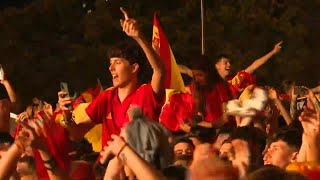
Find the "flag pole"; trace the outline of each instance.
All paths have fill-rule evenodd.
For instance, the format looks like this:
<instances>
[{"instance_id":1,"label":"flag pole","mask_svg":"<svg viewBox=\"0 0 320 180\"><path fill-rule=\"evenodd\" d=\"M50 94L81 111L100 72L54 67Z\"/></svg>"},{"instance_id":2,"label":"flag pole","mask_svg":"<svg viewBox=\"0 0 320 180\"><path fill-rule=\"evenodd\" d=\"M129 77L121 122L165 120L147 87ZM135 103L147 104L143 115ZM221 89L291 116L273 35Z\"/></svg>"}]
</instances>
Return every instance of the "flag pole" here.
<instances>
[{"instance_id":1,"label":"flag pole","mask_svg":"<svg viewBox=\"0 0 320 180\"><path fill-rule=\"evenodd\" d=\"M201 52L203 56L205 53L205 38L204 23L204 0L201 0Z\"/></svg>"}]
</instances>

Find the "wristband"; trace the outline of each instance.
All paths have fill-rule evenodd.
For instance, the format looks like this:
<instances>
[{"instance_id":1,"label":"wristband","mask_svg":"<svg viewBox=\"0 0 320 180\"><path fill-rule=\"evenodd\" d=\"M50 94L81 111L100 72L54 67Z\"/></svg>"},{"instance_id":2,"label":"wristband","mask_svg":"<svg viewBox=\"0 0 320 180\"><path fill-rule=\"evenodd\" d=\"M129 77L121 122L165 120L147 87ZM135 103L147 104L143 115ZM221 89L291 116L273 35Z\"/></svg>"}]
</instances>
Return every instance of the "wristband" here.
<instances>
[{"instance_id":1,"label":"wristband","mask_svg":"<svg viewBox=\"0 0 320 180\"><path fill-rule=\"evenodd\" d=\"M126 142L120 149L117 155L118 159L120 154L122 151L123 151L126 146L128 146L128 144Z\"/></svg>"}]
</instances>

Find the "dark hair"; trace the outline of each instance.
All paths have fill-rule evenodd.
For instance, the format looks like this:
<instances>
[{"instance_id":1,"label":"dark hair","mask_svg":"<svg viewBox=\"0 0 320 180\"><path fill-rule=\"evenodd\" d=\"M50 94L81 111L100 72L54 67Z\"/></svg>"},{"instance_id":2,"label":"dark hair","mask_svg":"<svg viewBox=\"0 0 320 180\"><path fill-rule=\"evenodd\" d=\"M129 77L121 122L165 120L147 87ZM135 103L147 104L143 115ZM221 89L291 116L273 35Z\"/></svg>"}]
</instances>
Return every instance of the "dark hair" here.
<instances>
[{"instance_id":1,"label":"dark hair","mask_svg":"<svg viewBox=\"0 0 320 180\"><path fill-rule=\"evenodd\" d=\"M14 139L9 133L5 132L0 132L0 144L8 143L11 144L14 142Z\"/></svg>"},{"instance_id":2,"label":"dark hair","mask_svg":"<svg viewBox=\"0 0 320 180\"><path fill-rule=\"evenodd\" d=\"M230 58L231 59L229 55L227 54L221 53L223 54L218 54L216 57L214 62L215 64L219 62L222 58L226 58L229 59L230 62Z\"/></svg>"},{"instance_id":3,"label":"dark hair","mask_svg":"<svg viewBox=\"0 0 320 180\"><path fill-rule=\"evenodd\" d=\"M192 127L190 132L187 135L187 137L194 137L198 139L202 143L207 143L205 142L211 143L214 138L216 134L216 130L213 128L206 128L201 126L195 125L197 126Z\"/></svg>"},{"instance_id":4,"label":"dark hair","mask_svg":"<svg viewBox=\"0 0 320 180\"><path fill-rule=\"evenodd\" d=\"M302 133L297 130L293 129L284 129L279 131L272 137L271 142L283 141L288 144L288 146L295 149L295 150L299 150L301 146L302 142Z\"/></svg>"},{"instance_id":5,"label":"dark hair","mask_svg":"<svg viewBox=\"0 0 320 180\"><path fill-rule=\"evenodd\" d=\"M246 141L249 143L257 143L261 145L261 147L265 147L266 141L266 137L264 133L264 132L257 128L249 126L245 126L243 127L239 127L235 129L234 130L232 133L230 138L233 140L236 139L241 139Z\"/></svg>"},{"instance_id":6,"label":"dark hair","mask_svg":"<svg viewBox=\"0 0 320 180\"><path fill-rule=\"evenodd\" d=\"M130 41L124 41L119 43L118 43L113 46L108 50L107 54L109 59L113 57L117 57L126 59L130 64L131 65L135 63L139 64L138 77L139 82L142 83L148 82L151 77L151 75L149 76L145 75L151 73L151 69L149 64L143 51L137 44L137 43Z\"/></svg>"},{"instance_id":7,"label":"dark hair","mask_svg":"<svg viewBox=\"0 0 320 180\"><path fill-rule=\"evenodd\" d=\"M223 80L220 76L217 71L214 67L214 66L213 62L209 60L208 56L204 55L196 55L198 56L194 56L191 61L191 69L196 70L200 70L206 73L207 75L207 82L209 86L211 86L219 82L223 82Z\"/></svg>"},{"instance_id":8,"label":"dark hair","mask_svg":"<svg viewBox=\"0 0 320 180\"><path fill-rule=\"evenodd\" d=\"M255 169L257 165L258 166L262 165L263 161L262 160L262 154L266 144L266 137L264 132L257 128L250 126L243 126L245 127L240 127L235 129L231 135L230 137L231 141L236 139L240 139L246 141L248 144L251 155L250 158L251 164L249 168L251 170Z\"/></svg>"},{"instance_id":9,"label":"dark hair","mask_svg":"<svg viewBox=\"0 0 320 180\"><path fill-rule=\"evenodd\" d=\"M166 168L162 171L164 175L164 176L170 179L178 180L182 180L186 179L186 175L188 170L186 170L188 169L182 166L170 166Z\"/></svg>"},{"instance_id":10,"label":"dark hair","mask_svg":"<svg viewBox=\"0 0 320 180\"><path fill-rule=\"evenodd\" d=\"M248 177L249 180L267 180L271 179L276 180L303 180L308 179L304 177L304 176L293 173L286 172L285 170L275 166L271 165L267 165L249 174Z\"/></svg>"},{"instance_id":11,"label":"dark hair","mask_svg":"<svg viewBox=\"0 0 320 180\"><path fill-rule=\"evenodd\" d=\"M286 93L290 90L291 86L295 84L295 82L291 80L284 80L281 84L281 90L285 93Z\"/></svg>"},{"instance_id":12,"label":"dark hair","mask_svg":"<svg viewBox=\"0 0 320 180\"><path fill-rule=\"evenodd\" d=\"M178 144L181 143L185 143L190 144L193 148L194 150L195 147L192 141L187 137L181 137L183 138L178 138L174 140L173 145L173 147Z\"/></svg>"},{"instance_id":13,"label":"dark hair","mask_svg":"<svg viewBox=\"0 0 320 180\"><path fill-rule=\"evenodd\" d=\"M29 167L33 170L37 169L36 168L36 165L35 160L32 156L28 156L27 155L23 156L22 158L20 158L19 162L22 163L23 163L23 162L28 164Z\"/></svg>"},{"instance_id":14,"label":"dark hair","mask_svg":"<svg viewBox=\"0 0 320 180\"><path fill-rule=\"evenodd\" d=\"M201 112L204 116L206 113L205 109L206 103L206 98L204 94L205 91L211 91L217 83L224 83L226 87L226 89L230 89L229 88L214 67L211 60L210 62L208 58L206 55L198 55L194 57L192 61L192 65L191 69L203 71L206 75L206 85L204 86L195 81L193 81L192 89L193 89L192 95L195 102L194 106L196 111Z\"/></svg>"},{"instance_id":15,"label":"dark hair","mask_svg":"<svg viewBox=\"0 0 320 180\"><path fill-rule=\"evenodd\" d=\"M217 132L217 136L219 136L221 134L226 134L231 135L233 130L232 128L224 127L223 127Z\"/></svg>"}]
</instances>

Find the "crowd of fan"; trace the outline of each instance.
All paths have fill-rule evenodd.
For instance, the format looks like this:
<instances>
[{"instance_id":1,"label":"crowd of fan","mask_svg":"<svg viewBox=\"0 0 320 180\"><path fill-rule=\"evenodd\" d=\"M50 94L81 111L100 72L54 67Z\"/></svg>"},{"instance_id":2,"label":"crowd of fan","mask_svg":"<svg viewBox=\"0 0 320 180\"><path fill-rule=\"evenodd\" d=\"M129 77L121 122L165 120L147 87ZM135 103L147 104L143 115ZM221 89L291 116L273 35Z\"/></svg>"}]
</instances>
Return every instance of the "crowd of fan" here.
<instances>
[{"instance_id":1,"label":"crowd of fan","mask_svg":"<svg viewBox=\"0 0 320 180\"><path fill-rule=\"evenodd\" d=\"M71 97L66 91L58 92L58 103L50 104L40 98L33 98L32 102L22 111L18 99L5 74L5 68L1 70L0 115L0 179L156 179L283 179L320 179L320 142L320 112L319 97L320 87L308 88L296 85L294 81L283 80L282 87L275 88L259 85L259 80L255 79L253 72L281 50L281 42L276 44L273 50L255 61L249 67L231 75L231 61L227 55L220 55L215 58L209 58L203 55L193 56L191 68L179 64L180 72L190 79L184 90L165 93L166 69L160 57L140 31L138 22L129 16L125 10L121 9L125 18L120 21L123 31L130 37L134 39L135 43L126 42L115 45L108 53L110 60L109 70L112 77L113 87L103 91L84 109L81 118L74 112L84 99ZM100 152L94 152L90 143L84 138L87 133L102 123L102 134L99 142L102 148ZM146 63L151 65L153 72L151 81L145 84L140 82ZM15 118L14 113L18 114Z\"/></svg>"}]
</instances>

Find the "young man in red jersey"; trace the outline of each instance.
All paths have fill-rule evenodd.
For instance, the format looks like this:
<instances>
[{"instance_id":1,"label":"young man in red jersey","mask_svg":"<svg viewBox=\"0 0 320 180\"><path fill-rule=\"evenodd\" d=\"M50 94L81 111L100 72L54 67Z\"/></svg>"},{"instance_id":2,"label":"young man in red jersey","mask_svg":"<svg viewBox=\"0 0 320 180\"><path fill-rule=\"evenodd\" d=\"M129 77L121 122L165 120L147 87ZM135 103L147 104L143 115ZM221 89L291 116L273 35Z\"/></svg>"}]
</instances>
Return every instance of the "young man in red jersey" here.
<instances>
[{"instance_id":1,"label":"young man in red jersey","mask_svg":"<svg viewBox=\"0 0 320 180\"><path fill-rule=\"evenodd\" d=\"M109 70L112 76L113 87L108 89L98 96L86 109L86 117L81 123L77 124L70 122L67 128L72 139L77 139L81 138L92 128L97 124L102 123L103 125L102 138L102 147L105 147L107 141L111 140L111 134L120 134L121 129L129 120L127 112L131 105L136 105L140 107L146 116L153 120L157 120L164 100L165 94L164 79L165 69L160 58L140 31L138 22L134 19L130 18L127 12L121 7L125 19L120 21L123 30L128 36L133 38L140 46L141 48L128 44L120 44L114 47L109 53L110 63ZM146 56L153 70L152 78L150 83L141 85L139 83L139 77L144 69L140 68L148 62L143 61ZM72 98L64 98L65 92L59 92L59 104L61 109L65 111L68 119L70 119L70 112L66 106L72 102ZM144 54L140 52L142 48Z\"/></svg>"}]
</instances>

